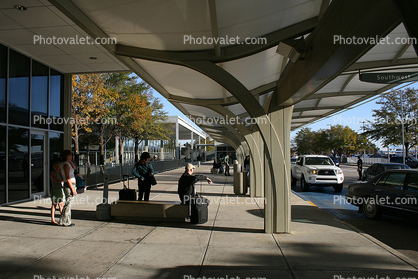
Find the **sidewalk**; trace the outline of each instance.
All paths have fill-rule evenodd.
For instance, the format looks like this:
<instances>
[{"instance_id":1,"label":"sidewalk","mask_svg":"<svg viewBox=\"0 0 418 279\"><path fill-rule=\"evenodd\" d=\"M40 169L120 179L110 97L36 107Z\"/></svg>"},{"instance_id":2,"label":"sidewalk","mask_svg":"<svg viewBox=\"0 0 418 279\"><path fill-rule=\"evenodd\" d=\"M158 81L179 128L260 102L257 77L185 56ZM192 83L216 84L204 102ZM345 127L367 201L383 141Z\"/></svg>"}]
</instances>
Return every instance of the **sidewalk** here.
<instances>
[{"instance_id":1,"label":"sidewalk","mask_svg":"<svg viewBox=\"0 0 418 279\"><path fill-rule=\"evenodd\" d=\"M180 278L184 279L199 278L266 278L271 279L284 278L345 278L374 277L394 278L401 277L418 278L418 264L369 236L360 232L307 202L292 193L292 234L264 234L263 207L262 199L251 199L247 197L236 197L233 193L232 176L208 175L212 163L205 163L194 173L205 173L215 182L211 185L202 183L202 195L210 199L209 220L206 224L194 225L187 223L138 223L104 222L95 220L96 198L99 203L103 189L89 190L78 196L72 212L75 227L60 227L50 225L50 205L47 199L0 207L0 278L79 278ZM151 200L178 200L177 181L184 169L177 169L156 175L158 184L152 188ZM109 198L117 199L122 183L110 185ZM131 181L131 188L136 188L136 181Z\"/></svg>"}]
</instances>

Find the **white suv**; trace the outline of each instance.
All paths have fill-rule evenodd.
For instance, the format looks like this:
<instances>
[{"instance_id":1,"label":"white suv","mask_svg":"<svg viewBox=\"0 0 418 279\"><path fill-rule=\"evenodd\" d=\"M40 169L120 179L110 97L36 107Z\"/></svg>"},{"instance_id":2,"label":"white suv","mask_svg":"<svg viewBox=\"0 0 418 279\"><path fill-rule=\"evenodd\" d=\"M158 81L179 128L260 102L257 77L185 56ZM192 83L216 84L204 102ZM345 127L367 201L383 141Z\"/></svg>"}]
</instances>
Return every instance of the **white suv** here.
<instances>
[{"instance_id":1,"label":"white suv","mask_svg":"<svg viewBox=\"0 0 418 279\"><path fill-rule=\"evenodd\" d=\"M344 178L343 171L339 167L335 166L334 162L328 156L322 155L304 155L299 157L295 165L292 166L291 170L291 174L292 186L296 185L297 180L301 181L302 191L308 191L310 185L330 187L331 185L335 190L337 192L341 192L343 188L343 184Z\"/></svg>"}]
</instances>

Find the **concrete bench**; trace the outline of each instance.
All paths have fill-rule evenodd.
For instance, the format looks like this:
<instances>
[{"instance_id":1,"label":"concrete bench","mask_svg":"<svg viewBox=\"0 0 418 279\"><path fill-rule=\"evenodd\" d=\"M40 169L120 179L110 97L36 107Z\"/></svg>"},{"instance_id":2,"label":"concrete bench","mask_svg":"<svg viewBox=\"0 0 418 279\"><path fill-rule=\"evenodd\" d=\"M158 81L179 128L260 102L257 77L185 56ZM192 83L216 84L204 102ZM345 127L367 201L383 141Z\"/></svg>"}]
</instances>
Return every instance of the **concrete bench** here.
<instances>
[{"instance_id":1,"label":"concrete bench","mask_svg":"<svg viewBox=\"0 0 418 279\"><path fill-rule=\"evenodd\" d=\"M116 218L118 220L150 221L177 222L184 222L186 218L189 218L189 205L184 205L179 202L175 201L133 201L119 200L111 204L111 216Z\"/></svg>"}]
</instances>

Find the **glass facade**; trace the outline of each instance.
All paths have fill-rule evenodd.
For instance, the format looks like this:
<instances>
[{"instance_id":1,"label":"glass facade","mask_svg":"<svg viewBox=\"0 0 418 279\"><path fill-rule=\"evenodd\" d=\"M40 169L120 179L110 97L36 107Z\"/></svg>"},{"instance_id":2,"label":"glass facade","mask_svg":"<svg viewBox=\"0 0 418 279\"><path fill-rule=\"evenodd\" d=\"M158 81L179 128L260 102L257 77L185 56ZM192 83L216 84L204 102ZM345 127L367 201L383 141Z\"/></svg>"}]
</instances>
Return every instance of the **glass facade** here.
<instances>
[{"instance_id":1,"label":"glass facade","mask_svg":"<svg viewBox=\"0 0 418 279\"><path fill-rule=\"evenodd\" d=\"M48 115L48 80L49 68L46 66L36 61L32 61L32 81L31 88L32 86L31 95L31 115L32 127L37 127L47 129L49 125L42 119L47 119Z\"/></svg>"},{"instance_id":2,"label":"glass facade","mask_svg":"<svg viewBox=\"0 0 418 279\"><path fill-rule=\"evenodd\" d=\"M49 193L48 175L50 170L46 168L45 160L51 161L58 158L64 147L64 141L63 124L58 121L53 121L52 117L62 119L64 110L63 99L63 75L55 70L16 51L0 44L0 204L10 203L28 199L34 194L44 195Z\"/></svg>"},{"instance_id":3,"label":"glass facade","mask_svg":"<svg viewBox=\"0 0 418 279\"><path fill-rule=\"evenodd\" d=\"M15 124L23 126L29 126L29 93L30 71L30 65L31 59L13 50L10 50L9 59L9 89L8 100L9 120L9 124Z\"/></svg>"},{"instance_id":4,"label":"glass facade","mask_svg":"<svg viewBox=\"0 0 418 279\"><path fill-rule=\"evenodd\" d=\"M6 122L6 88L7 68L7 57L8 57L7 53L8 49L0 44L0 124L2 121L2 123Z\"/></svg>"}]
</instances>

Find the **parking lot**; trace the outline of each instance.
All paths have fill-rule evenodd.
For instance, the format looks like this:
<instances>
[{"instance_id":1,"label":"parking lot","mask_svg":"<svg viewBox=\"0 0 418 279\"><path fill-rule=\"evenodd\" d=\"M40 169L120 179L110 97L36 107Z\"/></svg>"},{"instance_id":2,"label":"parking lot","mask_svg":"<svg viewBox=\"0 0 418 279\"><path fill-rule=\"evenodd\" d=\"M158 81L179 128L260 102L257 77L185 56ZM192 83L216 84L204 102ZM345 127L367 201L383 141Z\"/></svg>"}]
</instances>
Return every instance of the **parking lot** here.
<instances>
[{"instance_id":1,"label":"parking lot","mask_svg":"<svg viewBox=\"0 0 418 279\"><path fill-rule=\"evenodd\" d=\"M309 192L303 192L299 180L295 187L292 187L292 190L303 199L312 203L322 210L331 213L338 219L350 224L359 230L374 237L389 246L397 250L412 259L418 262L418 243L415 238L418 232L418 220L410 220L384 215L378 220L369 220L362 213L358 213L358 208L345 202L345 195L348 191L349 184L358 182L357 166L350 164L340 164L344 174L345 178L343 191L340 193L335 193L334 189L330 187L319 187L311 186Z\"/></svg>"}]
</instances>

